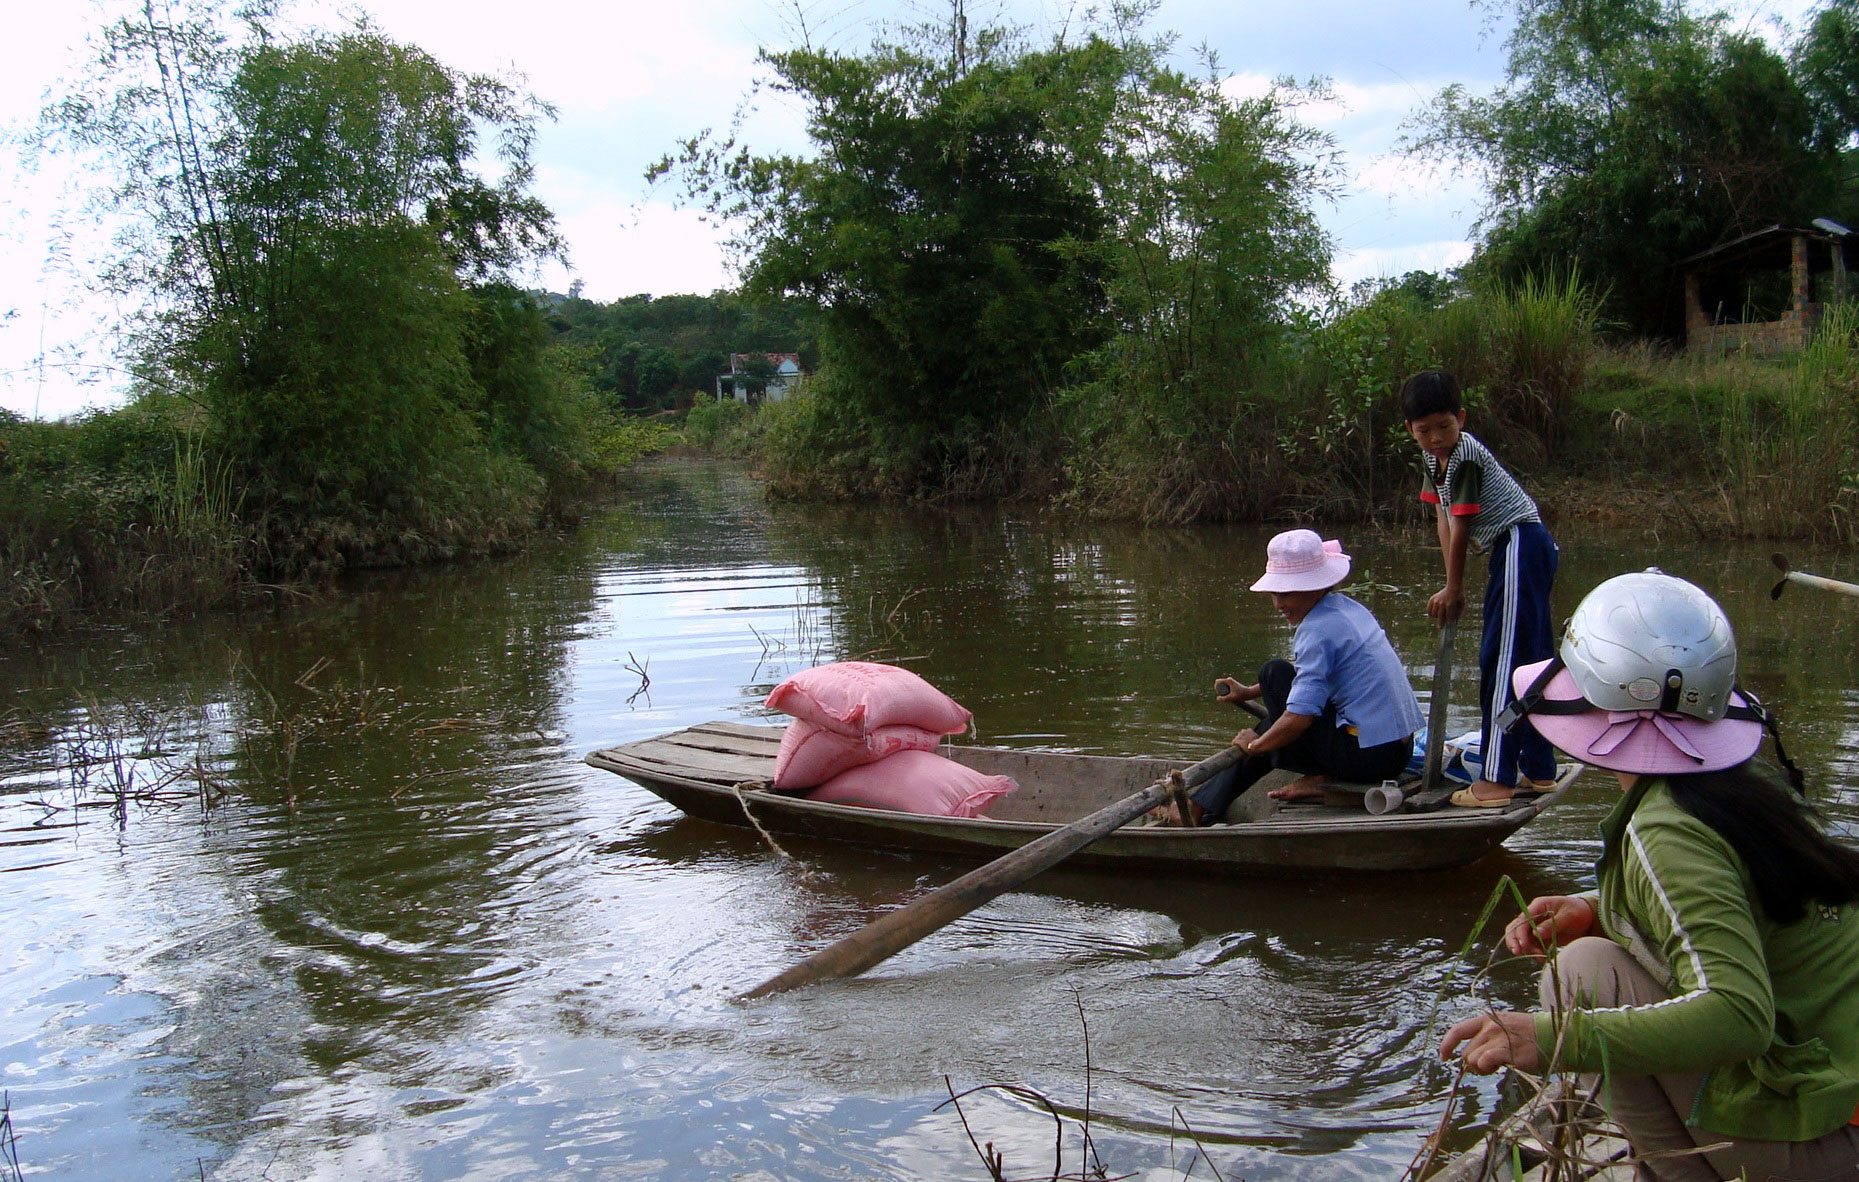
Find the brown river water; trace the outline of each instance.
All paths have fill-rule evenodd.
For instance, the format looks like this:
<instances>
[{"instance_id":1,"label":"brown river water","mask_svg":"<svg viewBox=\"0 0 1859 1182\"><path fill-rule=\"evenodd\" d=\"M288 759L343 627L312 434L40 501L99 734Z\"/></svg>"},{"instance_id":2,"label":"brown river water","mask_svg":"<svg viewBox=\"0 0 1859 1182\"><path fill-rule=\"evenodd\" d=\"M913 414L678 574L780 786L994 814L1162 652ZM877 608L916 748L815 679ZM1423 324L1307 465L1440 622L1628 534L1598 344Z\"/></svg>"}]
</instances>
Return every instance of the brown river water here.
<instances>
[{"instance_id":1,"label":"brown river water","mask_svg":"<svg viewBox=\"0 0 1859 1182\"><path fill-rule=\"evenodd\" d=\"M780 678L818 662L860 656L906 663L975 711L978 742L1063 751L1201 757L1229 739L1235 715L1211 702L1211 680L1287 650L1289 634L1264 597L1251 594L1268 528L1153 529L1052 521L1022 512L770 507L734 468L673 462L647 468L578 534L511 560L354 579L326 598L278 611L128 628L0 657L0 1080L24 1173L71 1179L978 1179L987 1176L968 1135L1005 1153L1009 1177L1082 1170L1082 1122L1109 1176L1211 1178L1196 1139L1226 1180L1397 1178L1443 1113L1454 1080L1432 1057L1442 1026L1481 1004L1527 1001L1529 972L1459 951L1505 875L1526 894L1584 884L1611 788L1595 774L1496 855L1456 872L1289 881L1146 876L1058 868L859 978L739 1007L729 997L967 866L950 860L785 838L786 861L750 832L685 819L643 789L580 762L587 751L713 719L766 720L760 701ZM1718 594L1740 631L1743 680L1777 707L1821 805L1842 830L1859 818L1859 601L1798 587L1771 602L1770 546L1697 545L1676 523L1660 534L1561 536L1558 615L1603 577L1655 563ZM1380 614L1424 689L1434 651L1422 604L1439 579L1425 532L1341 531L1357 562L1354 592ZM1454 731L1476 723L1474 643L1464 636L1452 695ZM1457 1144L1501 1101L1495 1082L1473 1082L1452 1121ZM1859 559L1795 546L1796 567L1853 579Z\"/></svg>"}]
</instances>

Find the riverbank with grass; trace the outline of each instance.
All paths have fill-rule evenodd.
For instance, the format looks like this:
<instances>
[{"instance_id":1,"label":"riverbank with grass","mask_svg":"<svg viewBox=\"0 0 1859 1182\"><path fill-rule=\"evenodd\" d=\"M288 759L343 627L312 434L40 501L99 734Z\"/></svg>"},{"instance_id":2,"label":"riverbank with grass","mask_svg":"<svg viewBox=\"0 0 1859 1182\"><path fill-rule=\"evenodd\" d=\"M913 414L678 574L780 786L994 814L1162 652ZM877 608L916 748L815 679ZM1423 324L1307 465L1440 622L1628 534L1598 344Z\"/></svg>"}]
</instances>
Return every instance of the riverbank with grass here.
<instances>
[{"instance_id":1,"label":"riverbank with grass","mask_svg":"<svg viewBox=\"0 0 1859 1182\"><path fill-rule=\"evenodd\" d=\"M0 410L0 640L60 630L82 620L195 611L309 591L343 570L449 560L516 549L532 536L575 522L588 507L610 498L616 473L669 445L673 433L665 426L585 408L562 438L562 461L546 476L515 458L472 449L457 454L482 459L481 471L432 482L425 497L403 495L370 505L352 497L327 501L257 496L187 403L146 397L124 407L53 422L27 420Z\"/></svg>"},{"instance_id":2,"label":"riverbank with grass","mask_svg":"<svg viewBox=\"0 0 1859 1182\"><path fill-rule=\"evenodd\" d=\"M1287 330L1274 344L1191 388L1146 386L1140 371L1126 370L1054 392L1031 413L935 438L861 415L828 368L799 398L759 407L717 406L693 410L686 439L702 450L754 460L775 497L798 500L889 498L929 502L986 498L1032 501L1087 516L1152 523L1317 521L1402 523L1419 520L1417 453L1401 422L1395 392L1406 375L1433 365L1453 370L1467 387L1468 425L1532 489L1549 520L1708 540L1793 539L1852 544L1859 457L1859 313L1836 306L1806 352L1777 358L1692 354L1603 338L1592 297L1576 284L1542 284L1436 301L1397 285L1361 299L1344 311Z\"/></svg>"},{"instance_id":3,"label":"riverbank with grass","mask_svg":"<svg viewBox=\"0 0 1859 1182\"><path fill-rule=\"evenodd\" d=\"M699 398L680 423L618 415L596 398L567 350L551 351L532 384L551 393L498 405L489 430L447 415L433 436L399 434L394 447L321 451L313 471L295 454L279 474L245 447L237 454L196 404L149 393L126 407L57 423L0 419L0 637L54 630L91 615L195 610L313 585L340 570L456 559L507 550L580 514L636 458L668 450L746 461L774 500L1007 501L1065 515L1158 524L1311 521L1407 526L1421 521L1415 449L1401 422L1394 392L1407 374L1433 364L1452 369L1466 384L1470 427L1521 477L1556 531L1591 528L1656 539L1808 541L1852 545L1859 441L1859 313L1837 306L1808 350L1788 357L1698 356L1602 339L1590 295L1570 283L1471 293L1442 300L1396 284L1286 333L1271 348L1192 390L1151 388L1130 368L1053 393L1010 421L965 420L952 435L873 418L844 397L829 365L795 398L754 404Z\"/></svg>"}]
</instances>

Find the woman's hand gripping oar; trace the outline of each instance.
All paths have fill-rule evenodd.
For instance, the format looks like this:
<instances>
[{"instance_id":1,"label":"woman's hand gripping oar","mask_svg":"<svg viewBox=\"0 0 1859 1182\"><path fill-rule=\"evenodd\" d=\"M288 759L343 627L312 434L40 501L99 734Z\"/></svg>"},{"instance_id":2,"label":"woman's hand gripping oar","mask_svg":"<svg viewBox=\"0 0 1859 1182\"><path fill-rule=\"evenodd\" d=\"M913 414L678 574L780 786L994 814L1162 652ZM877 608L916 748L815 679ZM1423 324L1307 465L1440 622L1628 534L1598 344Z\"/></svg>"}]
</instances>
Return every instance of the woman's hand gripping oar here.
<instances>
[{"instance_id":1,"label":"woman's hand gripping oar","mask_svg":"<svg viewBox=\"0 0 1859 1182\"><path fill-rule=\"evenodd\" d=\"M738 1002L785 991L823 979L855 976L1030 878L1168 800L1175 789L1191 789L1244 757L1238 748L1230 747L1186 769L1167 775L1138 792L1045 835L889 913L737 997Z\"/></svg>"}]
</instances>

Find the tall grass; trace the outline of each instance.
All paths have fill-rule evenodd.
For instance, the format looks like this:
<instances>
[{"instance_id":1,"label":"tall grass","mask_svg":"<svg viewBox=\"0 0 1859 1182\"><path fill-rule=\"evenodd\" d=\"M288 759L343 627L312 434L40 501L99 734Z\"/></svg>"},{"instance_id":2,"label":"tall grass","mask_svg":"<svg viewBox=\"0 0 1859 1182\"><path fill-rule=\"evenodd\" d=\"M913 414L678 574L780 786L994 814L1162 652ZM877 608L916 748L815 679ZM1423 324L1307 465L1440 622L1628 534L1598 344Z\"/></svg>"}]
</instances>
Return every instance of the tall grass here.
<instances>
[{"instance_id":1,"label":"tall grass","mask_svg":"<svg viewBox=\"0 0 1859 1182\"><path fill-rule=\"evenodd\" d=\"M1817 334L1784 382L1771 385L1739 384L1727 390L1718 415L1718 461L1724 474L1724 498L1728 517L1745 536L1810 536L1850 543L1859 535L1854 518L1855 484L1859 478L1859 332L1859 304L1833 305Z\"/></svg>"},{"instance_id":2,"label":"tall grass","mask_svg":"<svg viewBox=\"0 0 1859 1182\"><path fill-rule=\"evenodd\" d=\"M687 445L713 454L741 456L751 452L760 433L756 421L762 411L775 404L766 403L753 405L730 398L718 398L701 394L686 414L683 427L683 438Z\"/></svg>"},{"instance_id":3,"label":"tall grass","mask_svg":"<svg viewBox=\"0 0 1859 1182\"><path fill-rule=\"evenodd\" d=\"M249 564L248 534L237 519L240 499L227 464L166 408L131 407L58 423L29 422L10 416L0 424L0 617L0 635L53 627L81 614L108 609L159 610L205 606L229 596Z\"/></svg>"},{"instance_id":4,"label":"tall grass","mask_svg":"<svg viewBox=\"0 0 1859 1182\"><path fill-rule=\"evenodd\" d=\"M1561 442L1592 361L1600 298L1571 274L1560 279L1529 277L1515 285L1490 287L1444 306L1431 316L1427 336L1438 359L1470 389L1487 439L1510 463L1527 468L1541 466L1553 456Z\"/></svg>"},{"instance_id":5,"label":"tall grass","mask_svg":"<svg viewBox=\"0 0 1859 1182\"><path fill-rule=\"evenodd\" d=\"M1592 359L1597 300L1574 279L1478 290L1435 307L1405 288L1391 287L1292 323L1211 372L1160 390L1145 385L1142 373L1115 368L1068 391L1065 460L1072 502L1092 512L1170 522L1216 519L1358 519L1400 513L1412 500L1414 448L1404 432L1396 394L1406 375L1431 365L1451 369L1468 388L1472 424L1509 462L1526 470L1543 465L1554 453Z\"/></svg>"}]
</instances>

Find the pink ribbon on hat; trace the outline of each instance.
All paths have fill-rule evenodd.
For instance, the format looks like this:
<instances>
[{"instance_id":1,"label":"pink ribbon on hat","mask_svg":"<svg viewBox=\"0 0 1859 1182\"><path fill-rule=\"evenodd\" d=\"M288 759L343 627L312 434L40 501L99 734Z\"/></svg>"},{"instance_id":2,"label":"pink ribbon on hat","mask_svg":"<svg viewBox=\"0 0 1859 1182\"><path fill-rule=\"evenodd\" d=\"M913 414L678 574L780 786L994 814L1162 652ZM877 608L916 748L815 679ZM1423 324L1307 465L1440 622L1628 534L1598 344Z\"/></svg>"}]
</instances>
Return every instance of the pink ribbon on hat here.
<instances>
[{"instance_id":1,"label":"pink ribbon on hat","mask_svg":"<svg viewBox=\"0 0 1859 1182\"><path fill-rule=\"evenodd\" d=\"M1341 557L1343 553L1341 543L1336 540L1323 540L1320 552L1307 560L1282 562L1270 561L1268 555L1267 574L1293 574L1323 566L1331 557Z\"/></svg>"},{"instance_id":2,"label":"pink ribbon on hat","mask_svg":"<svg viewBox=\"0 0 1859 1182\"><path fill-rule=\"evenodd\" d=\"M1698 763L1706 760L1671 718L1655 710L1607 711L1608 726L1588 747L1589 755L1607 756L1631 738L1643 724L1648 722L1675 748Z\"/></svg>"}]
</instances>

